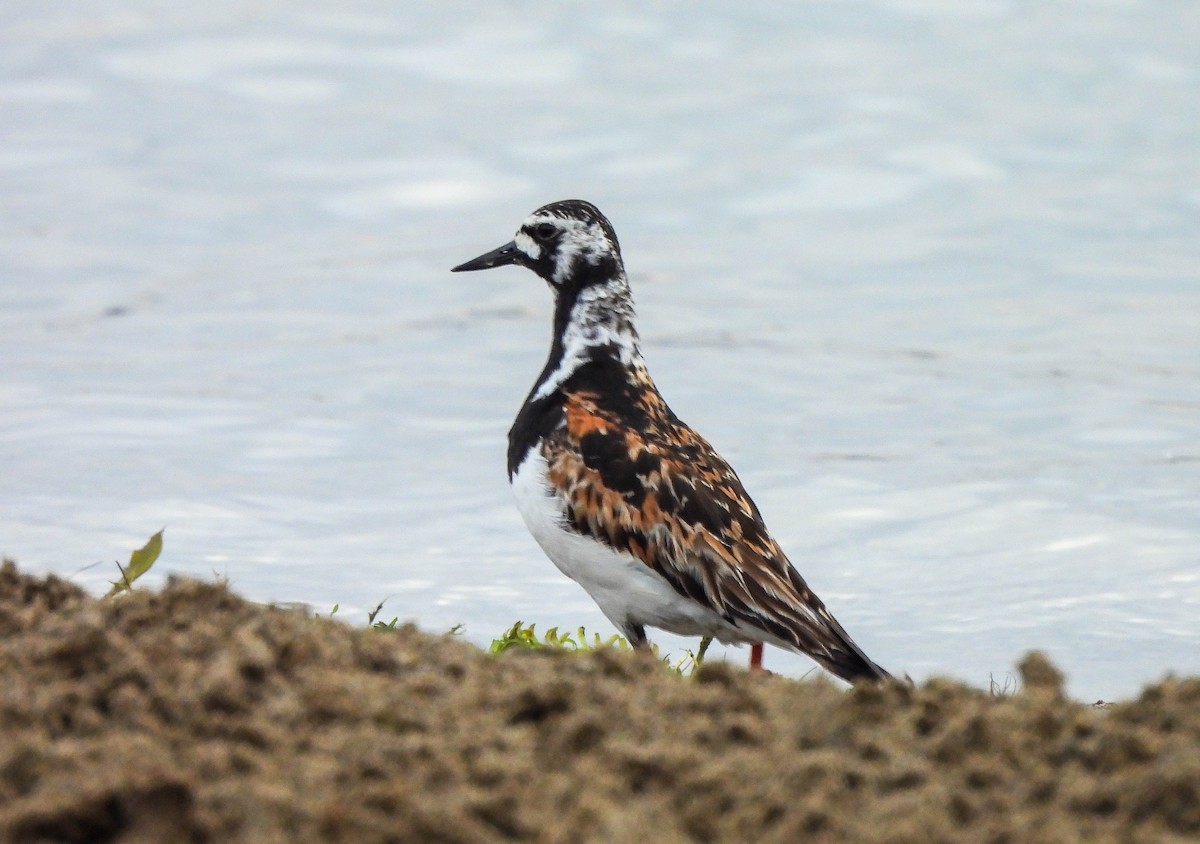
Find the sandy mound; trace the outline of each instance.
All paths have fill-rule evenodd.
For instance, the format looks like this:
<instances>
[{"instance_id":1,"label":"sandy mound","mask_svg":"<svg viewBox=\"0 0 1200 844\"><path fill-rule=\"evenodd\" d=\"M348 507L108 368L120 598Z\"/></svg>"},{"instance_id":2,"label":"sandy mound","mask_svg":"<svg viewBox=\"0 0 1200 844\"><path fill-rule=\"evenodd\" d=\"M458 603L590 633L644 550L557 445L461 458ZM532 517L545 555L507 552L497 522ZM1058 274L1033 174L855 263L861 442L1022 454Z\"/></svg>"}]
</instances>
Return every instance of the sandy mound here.
<instances>
[{"instance_id":1,"label":"sandy mound","mask_svg":"<svg viewBox=\"0 0 1200 844\"><path fill-rule=\"evenodd\" d=\"M1140 699L1102 711L1063 700L1058 672L1036 655L1024 661L1025 691L1004 699L952 683L842 691L826 682L757 677L717 664L689 680L669 675L650 659L620 652L485 654L464 642L405 629L390 632L362 629L244 602L221 586L174 580L165 590L98 602L62 580L28 578L6 563L0 582L0 840L18 842L644 842L1002 842L1193 841L1200 837L1200 680L1171 681L1146 689Z\"/></svg>"}]
</instances>

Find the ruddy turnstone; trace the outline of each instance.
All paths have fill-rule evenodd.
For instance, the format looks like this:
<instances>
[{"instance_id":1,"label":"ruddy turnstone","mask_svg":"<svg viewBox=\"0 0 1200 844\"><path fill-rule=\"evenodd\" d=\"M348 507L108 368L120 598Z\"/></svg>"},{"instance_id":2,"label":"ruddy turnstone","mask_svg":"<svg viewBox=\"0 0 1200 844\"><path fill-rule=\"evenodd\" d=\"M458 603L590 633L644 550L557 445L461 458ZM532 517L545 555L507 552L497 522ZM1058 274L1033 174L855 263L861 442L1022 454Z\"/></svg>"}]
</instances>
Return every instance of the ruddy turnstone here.
<instances>
[{"instance_id":1,"label":"ruddy turnstone","mask_svg":"<svg viewBox=\"0 0 1200 844\"><path fill-rule=\"evenodd\" d=\"M530 532L556 566L585 589L606 616L634 646L646 645L646 627L752 645L751 667L760 667L763 643L806 654L829 671L847 681L888 678L889 674L865 655L794 568L768 530L735 472L707 441L675 416L655 387L641 354L630 290L614 228L595 206L578 199L549 203L526 218L510 243L453 268L456 273L518 264L532 270L549 284L555 295L554 333L548 360L509 431L507 469L520 511Z\"/></svg>"}]
</instances>

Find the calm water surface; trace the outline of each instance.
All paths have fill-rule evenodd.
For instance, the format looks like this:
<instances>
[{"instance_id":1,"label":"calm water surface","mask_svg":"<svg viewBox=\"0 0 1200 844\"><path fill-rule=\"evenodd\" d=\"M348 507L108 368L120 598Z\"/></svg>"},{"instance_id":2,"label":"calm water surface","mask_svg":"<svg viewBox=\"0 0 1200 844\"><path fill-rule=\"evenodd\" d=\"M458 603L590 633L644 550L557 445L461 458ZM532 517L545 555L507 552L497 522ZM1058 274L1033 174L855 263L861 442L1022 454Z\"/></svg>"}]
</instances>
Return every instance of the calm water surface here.
<instances>
[{"instance_id":1,"label":"calm water surface","mask_svg":"<svg viewBox=\"0 0 1200 844\"><path fill-rule=\"evenodd\" d=\"M304 603L358 622L375 603L434 632L460 623L481 644L515 620L612 630L585 595L546 562L521 525L504 481L504 432L546 355L550 293L520 270L451 277L447 268L507 240L521 219L540 203L573 196L594 200L616 223L631 271L646 354L664 395L734 463L792 559L872 656L892 670L1001 681L1025 649L1048 650L1082 699L1121 697L1168 671L1200 673L1200 36L1200 5L1123 1L1036 5L984 0L681 6L440 3L218 2L195 8L65 1L8 12L0 38L0 548L32 571L60 573L99 591L131 549L165 525L167 550L154 575L226 576L247 597ZM769 665L795 675L810 669L806 659L771 653Z\"/></svg>"}]
</instances>

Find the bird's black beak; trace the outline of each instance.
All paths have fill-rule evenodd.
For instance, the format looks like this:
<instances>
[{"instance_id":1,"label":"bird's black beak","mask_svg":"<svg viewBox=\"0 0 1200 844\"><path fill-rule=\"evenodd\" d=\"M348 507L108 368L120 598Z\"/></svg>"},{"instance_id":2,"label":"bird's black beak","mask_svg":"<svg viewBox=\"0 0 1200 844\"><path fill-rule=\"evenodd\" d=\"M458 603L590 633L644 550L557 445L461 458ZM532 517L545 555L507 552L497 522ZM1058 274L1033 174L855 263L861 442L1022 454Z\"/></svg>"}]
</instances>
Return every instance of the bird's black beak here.
<instances>
[{"instance_id":1,"label":"bird's black beak","mask_svg":"<svg viewBox=\"0 0 1200 844\"><path fill-rule=\"evenodd\" d=\"M452 268L452 272L474 271L488 269L500 266L515 264L520 260L523 255L518 249L515 242L510 242L494 250L484 254L474 259Z\"/></svg>"}]
</instances>

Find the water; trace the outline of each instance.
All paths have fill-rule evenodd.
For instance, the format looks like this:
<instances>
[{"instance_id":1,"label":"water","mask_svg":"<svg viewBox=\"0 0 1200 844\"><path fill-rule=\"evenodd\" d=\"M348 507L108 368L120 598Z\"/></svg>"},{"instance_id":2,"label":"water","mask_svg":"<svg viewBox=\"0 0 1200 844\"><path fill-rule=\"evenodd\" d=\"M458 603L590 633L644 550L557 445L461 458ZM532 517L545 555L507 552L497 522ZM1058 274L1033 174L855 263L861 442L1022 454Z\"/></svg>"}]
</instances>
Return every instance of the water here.
<instances>
[{"instance_id":1,"label":"water","mask_svg":"<svg viewBox=\"0 0 1200 844\"><path fill-rule=\"evenodd\" d=\"M1025 649L1048 650L1082 699L1118 698L1168 671L1200 672L1200 98L1200 6L1128 0L1036 6L988 0L687 6L329 3L242 2L192 8L68 1L7 12L0 44L0 553L99 591L131 549L165 525L167 550L154 575L224 576L253 599L302 602L357 622L376 603L435 632L460 623L481 644L515 620L611 630L583 593L555 572L524 532L504 482L504 432L546 354L550 301L542 284L518 269L451 277L447 268L507 240L522 217L541 203L575 195L595 201L614 221L627 256L649 365L675 411L705 433L737 468L790 556L874 659L894 670L999 682ZM805 659L771 652L768 665L794 675L809 670Z\"/></svg>"}]
</instances>

